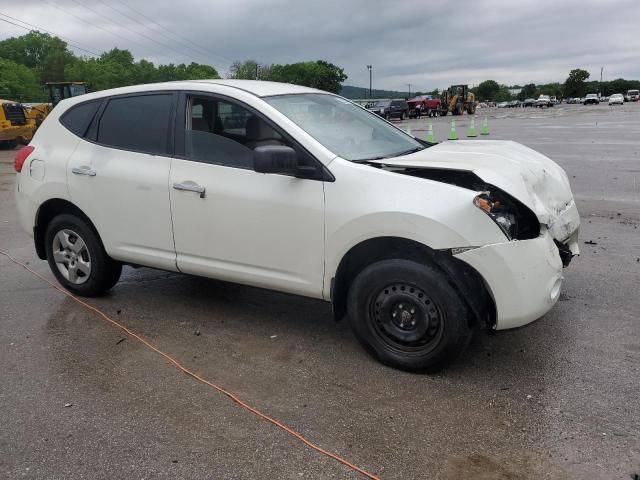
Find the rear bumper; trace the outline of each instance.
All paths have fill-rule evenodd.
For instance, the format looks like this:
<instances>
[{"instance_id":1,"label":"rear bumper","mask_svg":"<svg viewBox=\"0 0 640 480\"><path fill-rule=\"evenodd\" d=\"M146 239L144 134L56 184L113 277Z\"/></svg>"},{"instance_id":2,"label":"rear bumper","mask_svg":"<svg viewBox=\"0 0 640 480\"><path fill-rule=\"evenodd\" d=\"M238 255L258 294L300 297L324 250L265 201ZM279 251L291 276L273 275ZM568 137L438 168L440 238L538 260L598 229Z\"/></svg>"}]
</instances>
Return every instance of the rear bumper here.
<instances>
[{"instance_id":1,"label":"rear bumper","mask_svg":"<svg viewBox=\"0 0 640 480\"><path fill-rule=\"evenodd\" d=\"M494 300L496 308L496 326L497 330L519 327L538 319L550 310L558 300L563 277L562 273L563 265L558 249L549 233L545 230L537 239L514 241L489 245L464 252L454 256L472 267L483 277Z\"/></svg>"}]
</instances>

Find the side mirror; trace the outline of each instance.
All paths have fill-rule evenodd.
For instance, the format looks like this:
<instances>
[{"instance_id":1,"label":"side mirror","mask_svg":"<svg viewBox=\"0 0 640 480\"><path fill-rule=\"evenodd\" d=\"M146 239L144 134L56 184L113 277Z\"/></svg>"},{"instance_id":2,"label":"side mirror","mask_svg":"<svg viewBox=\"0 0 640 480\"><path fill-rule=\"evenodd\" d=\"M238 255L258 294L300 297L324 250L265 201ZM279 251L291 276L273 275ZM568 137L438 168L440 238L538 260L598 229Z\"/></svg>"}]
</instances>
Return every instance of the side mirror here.
<instances>
[{"instance_id":1,"label":"side mirror","mask_svg":"<svg viewBox=\"0 0 640 480\"><path fill-rule=\"evenodd\" d=\"M296 176L298 168L297 161L297 154L291 147L279 145L269 145L254 148L253 167L256 172L270 174L284 174Z\"/></svg>"}]
</instances>

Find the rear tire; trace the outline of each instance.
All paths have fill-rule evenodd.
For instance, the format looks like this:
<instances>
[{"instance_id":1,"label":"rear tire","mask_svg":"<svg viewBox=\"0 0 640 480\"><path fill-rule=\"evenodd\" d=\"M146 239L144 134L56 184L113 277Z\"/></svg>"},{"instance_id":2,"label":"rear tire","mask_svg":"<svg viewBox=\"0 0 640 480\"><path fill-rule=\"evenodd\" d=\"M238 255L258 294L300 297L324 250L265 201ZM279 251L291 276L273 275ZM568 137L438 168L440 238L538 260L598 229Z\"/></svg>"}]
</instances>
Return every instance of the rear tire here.
<instances>
[{"instance_id":1,"label":"rear tire","mask_svg":"<svg viewBox=\"0 0 640 480\"><path fill-rule=\"evenodd\" d=\"M348 313L352 330L362 345L382 363L403 370L423 372L432 372L442 368L454 360L467 346L473 334L471 318L468 310L442 273L433 267L406 260L384 260L366 267L355 279L350 287L348 295Z\"/></svg>"},{"instance_id":2,"label":"rear tire","mask_svg":"<svg viewBox=\"0 0 640 480\"><path fill-rule=\"evenodd\" d=\"M99 296L113 287L119 280L123 266L109 257L106 253L99 237L92 227L83 219L71 214L62 214L53 218L47 227L45 235L45 248L49 265L54 275L63 287L73 293L81 296L90 297Z\"/></svg>"}]
</instances>

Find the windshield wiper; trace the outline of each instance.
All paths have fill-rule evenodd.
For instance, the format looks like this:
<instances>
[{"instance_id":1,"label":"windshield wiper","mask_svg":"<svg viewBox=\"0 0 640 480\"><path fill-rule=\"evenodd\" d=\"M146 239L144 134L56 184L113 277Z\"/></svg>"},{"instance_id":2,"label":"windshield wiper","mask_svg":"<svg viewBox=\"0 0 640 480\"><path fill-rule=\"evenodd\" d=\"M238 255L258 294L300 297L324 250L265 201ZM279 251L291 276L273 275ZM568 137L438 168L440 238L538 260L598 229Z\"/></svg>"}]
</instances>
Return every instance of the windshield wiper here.
<instances>
[{"instance_id":1,"label":"windshield wiper","mask_svg":"<svg viewBox=\"0 0 640 480\"><path fill-rule=\"evenodd\" d=\"M373 157L362 159L350 160L354 163L366 164L374 161L387 159L390 158L407 155L413 153L420 151L426 148L426 147L419 146L408 150L397 153L381 156Z\"/></svg>"},{"instance_id":2,"label":"windshield wiper","mask_svg":"<svg viewBox=\"0 0 640 480\"><path fill-rule=\"evenodd\" d=\"M416 147L393 155L394 156L402 156L410 154L415 153L424 149L426 147L418 146L420 147Z\"/></svg>"},{"instance_id":3,"label":"windshield wiper","mask_svg":"<svg viewBox=\"0 0 640 480\"><path fill-rule=\"evenodd\" d=\"M350 160L351 162L361 164L365 164L370 163L377 160L381 160L387 158L389 158L385 156L381 156L377 157L373 157L369 158L361 159Z\"/></svg>"}]
</instances>

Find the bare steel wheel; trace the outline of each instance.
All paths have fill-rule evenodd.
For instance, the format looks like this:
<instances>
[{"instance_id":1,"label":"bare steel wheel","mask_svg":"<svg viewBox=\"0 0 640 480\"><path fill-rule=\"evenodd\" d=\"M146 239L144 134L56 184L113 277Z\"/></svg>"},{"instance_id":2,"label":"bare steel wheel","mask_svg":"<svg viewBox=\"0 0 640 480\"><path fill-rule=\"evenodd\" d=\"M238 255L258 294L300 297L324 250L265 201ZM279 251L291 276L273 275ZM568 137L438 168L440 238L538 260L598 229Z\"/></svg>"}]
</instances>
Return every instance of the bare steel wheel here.
<instances>
[{"instance_id":1,"label":"bare steel wheel","mask_svg":"<svg viewBox=\"0 0 640 480\"><path fill-rule=\"evenodd\" d=\"M427 346L435 346L442 336L443 328L443 318L439 308L427 294L420 288L412 284L404 283L396 283L388 285L381 289L375 297L371 297L370 307L376 333L392 348L399 348L406 352L413 350L422 350Z\"/></svg>"},{"instance_id":2,"label":"bare steel wheel","mask_svg":"<svg viewBox=\"0 0 640 480\"><path fill-rule=\"evenodd\" d=\"M434 371L451 362L467 345L474 331L470 313L442 271L432 265L401 259L390 259L376 262L363 269L352 282L348 294L348 313L351 326L358 340L381 362L400 369L415 371Z\"/></svg>"},{"instance_id":3,"label":"bare steel wheel","mask_svg":"<svg viewBox=\"0 0 640 480\"><path fill-rule=\"evenodd\" d=\"M79 234L69 229L62 229L53 238L52 252L54 260L59 271L69 282L78 285L85 283L89 277L91 272L91 258L85 242Z\"/></svg>"},{"instance_id":4,"label":"bare steel wheel","mask_svg":"<svg viewBox=\"0 0 640 480\"><path fill-rule=\"evenodd\" d=\"M115 285L119 278L122 270L121 264L115 261L108 256L100 239L95 229L84 216L69 214L62 214L53 218L46 227L45 240L45 245L47 260L53 273L62 286L73 293L84 296L96 296L105 292Z\"/></svg>"}]
</instances>

